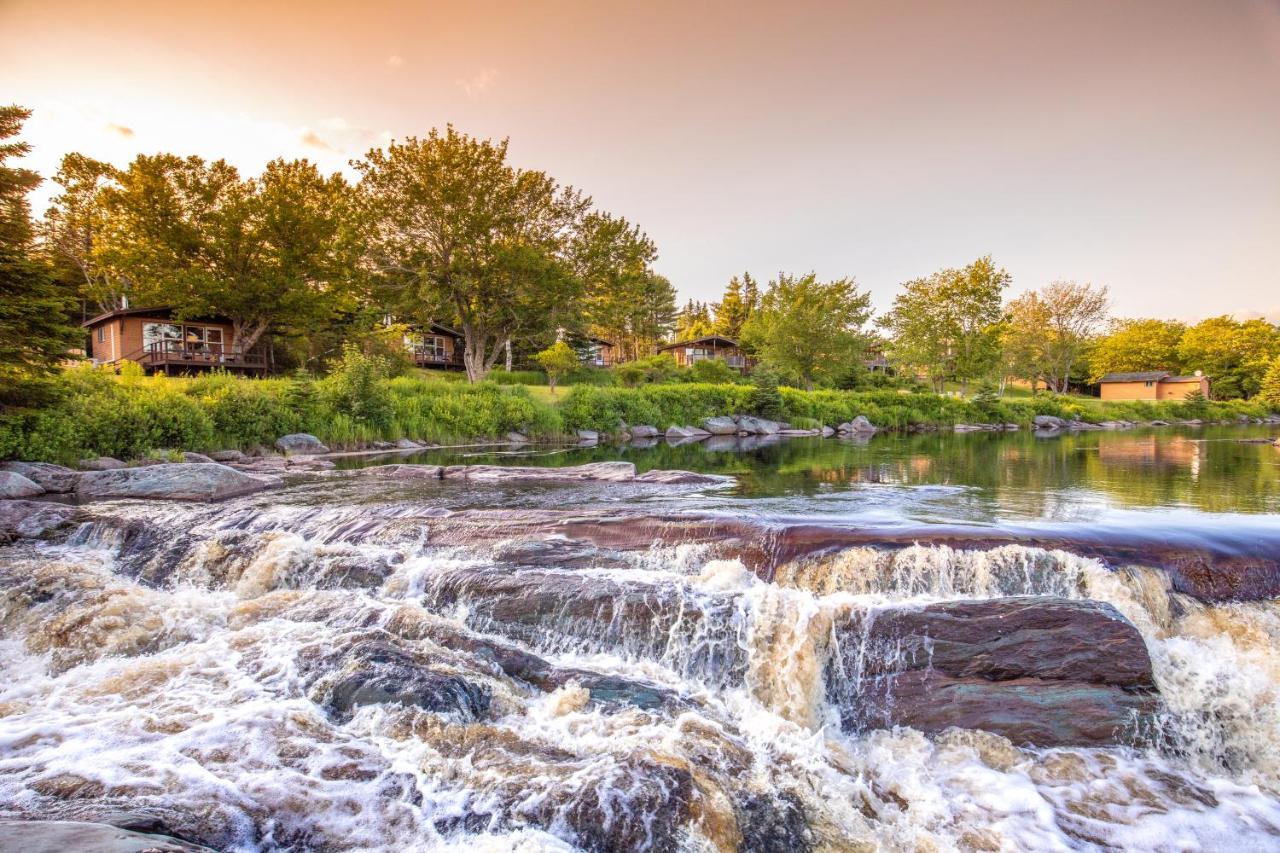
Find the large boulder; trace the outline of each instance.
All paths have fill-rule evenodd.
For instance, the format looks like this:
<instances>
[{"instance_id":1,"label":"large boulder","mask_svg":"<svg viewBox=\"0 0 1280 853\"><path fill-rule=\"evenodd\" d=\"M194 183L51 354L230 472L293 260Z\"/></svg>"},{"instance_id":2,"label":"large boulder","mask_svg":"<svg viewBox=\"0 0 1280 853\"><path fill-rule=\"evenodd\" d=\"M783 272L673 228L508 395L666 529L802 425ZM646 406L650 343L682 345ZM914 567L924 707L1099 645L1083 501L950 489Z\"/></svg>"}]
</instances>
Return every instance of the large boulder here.
<instances>
[{"instance_id":1,"label":"large boulder","mask_svg":"<svg viewBox=\"0 0 1280 853\"><path fill-rule=\"evenodd\" d=\"M179 463L167 463L144 467L82 473L77 483L76 496L85 499L106 499L127 498L198 501L214 501L261 491L282 484L278 478L252 475L218 463L191 465Z\"/></svg>"},{"instance_id":2,"label":"large boulder","mask_svg":"<svg viewBox=\"0 0 1280 853\"><path fill-rule=\"evenodd\" d=\"M1062 429L1068 426L1068 422L1059 417L1050 415L1037 415L1033 417L1033 424L1035 429L1048 430Z\"/></svg>"},{"instance_id":3,"label":"large boulder","mask_svg":"<svg viewBox=\"0 0 1280 853\"><path fill-rule=\"evenodd\" d=\"M740 428L737 422L731 417L724 416L722 417L714 417L706 419L702 425L702 429L712 435L736 435Z\"/></svg>"},{"instance_id":4,"label":"large boulder","mask_svg":"<svg viewBox=\"0 0 1280 853\"><path fill-rule=\"evenodd\" d=\"M248 457L241 451L234 449L227 449L225 450L215 451L209 454L209 458L216 462L220 462L225 463L242 461Z\"/></svg>"},{"instance_id":5,"label":"large boulder","mask_svg":"<svg viewBox=\"0 0 1280 853\"><path fill-rule=\"evenodd\" d=\"M780 432L780 425L776 422L767 419L744 415L737 419L739 431L754 435L771 435Z\"/></svg>"},{"instance_id":6,"label":"large boulder","mask_svg":"<svg viewBox=\"0 0 1280 853\"><path fill-rule=\"evenodd\" d=\"M79 461L78 466L82 471L97 471L121 469L127 467L125 463L118 459L112 457L102 456L90 458Z\"/></svg>"},{"instance_id":7,"label":"large boulder","mask_svg":"<svg viewBox=\"0 0 1280 853\"><path fill-rule=\"evenodd\" d=\"M0 499L15 499L33 497L44 493L46 489L21 474L7 470L0 470Z\"/></svg>"},{"instance_id":8,"label":"large boulder","mask_svg":"<svg viewBox=\"0 0 1280 853\"><path fill-rule=\"evenodd\" d=\"M629 433L632 439L649 439L654 438L660 435L659 431L655 426L649 425L635 425L630 427Z\"/></svg>"},{"instance_id":9,"label":"large boulder","mask_svg":"<svg viewBox=\"0 0 1280 853\"><path fill-rule=\"evenodd\" d=\"M216 461L209 456L194 452L184 452L181 454L183 462L190 464L207 464Z\"/></svg>"},{"instance_id":10,"label":"large boulder","mask_svg":"<svg viewBox=\"0 0 1280 853\"><path fill-rule=\"evenodd\" d=\"M7 821L0 821L0 853L102 853L213 853L212 849L163 835L136 831L106 824L77 821Z\"/></svg>"},{"instance_id":11,"label":"large boulder","mask_svg":"<svg viewBox=\"0 0 1280 853\"><path fill-rule=\"evenodd\" d=\"M275 449L287 456L324 454L330 452L328 447L323 444L316 436L305 433L296 433L282 436L275 441Z\"/></svg>"},{"instance_id":12,"label":"large boulder","mask_svg":"<svg viewBox=\"0 0 1280 853\"><path fill-rule=\"evenodd\" d=\"M711 434L707 431L695 427L685 426L675 426L673 425L666 430L665 435L666 439L693 439L702 438Z\"/></svg>"},{"instance_id":13,"label":"large boulder","mask_svg":"<svg viewBox=\"0 0 1280 853\"><path fill-rule=\"evenodd\" d=\"M849 422L849 431L858 434L868 434L877 432L878 428L871 423L864 415L858 415Z\"/></svg>"},{"instance_id":14,"label":"large boulder","mask_svg":"<svg viewBox=\"0 0 1280 853\"><path fill-rule=\"evenodd\" d=\"M894 608L855 616L837 627L838 654L827 684L841 709L844 726L857 729L904 725L934 733L953 726L987 730L1021 744L1040 746L1103 746L1118 743L1134 732L1134 721L1148 718L1158 709L1158 698L1146 645L1136 628L1107 603L1031 596Z\"/></svg>"},{"instance_id":15,"label":"large boulder","mask_svg":"<svg viewBox=\"0 0 1280 853\"><path fill-rule=\"evenodd\" d=\"M36 538L70 520L76 513L75 508L69 505L42 501L18 500L0 500L0 544L22 538Z\"/></svg>"},{"instance_id":16,"label":"large boulder","mask_svg":"<svg viewBox=\"0 0 1280 853\"><path fill-rule=\"evenodd\" d=\"M11 461L0 464L0 470L9 471L20 475L35 483L49 493L65 493L73 490L78 474L71 469L51 463Z\"/></svg>"},{"instance_id":17,"label":"large boulder","mask_svg":"<svg viewBox=\"0 0 1280 853\"><path fill-rule=\"evenodd\" d=\"M591 430L578 430L576 434L577 438L580 443L598 443L600 439L600 435L597 431Z\"/></svg>"}]
</instances>

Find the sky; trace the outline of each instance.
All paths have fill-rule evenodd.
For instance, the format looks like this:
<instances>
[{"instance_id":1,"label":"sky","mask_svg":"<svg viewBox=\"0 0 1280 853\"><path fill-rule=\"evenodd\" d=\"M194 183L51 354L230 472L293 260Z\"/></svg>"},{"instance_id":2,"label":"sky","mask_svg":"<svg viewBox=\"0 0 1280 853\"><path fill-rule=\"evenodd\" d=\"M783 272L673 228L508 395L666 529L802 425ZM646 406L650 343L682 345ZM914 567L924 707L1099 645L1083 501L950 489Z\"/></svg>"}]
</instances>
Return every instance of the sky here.
<instances>
[{"instance_id":1,"label":"sky","mask_svg":"<svg viewBox=\"0 0 1280 853\"><path fill-rule=\"evenodd\" d=\"M573 0L505 2L151 2L147 0L0 0L0 97L34 109L23 138L36 146L27 163L47 177L70 150L124 165L137 153L162 151L224 158L250 173L275 157L307 157L336 172L372 147L449 124L475 136L510 139L510 159L586 191L599 207L639 223L659 247L658 267L687 299L715 300L731 275L747 271L763 282L780 271L855 278L885 311L900 283L989 253L1013 275L1012 295L1062 278L1110 287L1115 315L1193 319L1224 313L1280 319L1280 0L982 0L819 3ZM32 198L41 213L56 188L47 182Z\"/></svg>"}]
</instances>

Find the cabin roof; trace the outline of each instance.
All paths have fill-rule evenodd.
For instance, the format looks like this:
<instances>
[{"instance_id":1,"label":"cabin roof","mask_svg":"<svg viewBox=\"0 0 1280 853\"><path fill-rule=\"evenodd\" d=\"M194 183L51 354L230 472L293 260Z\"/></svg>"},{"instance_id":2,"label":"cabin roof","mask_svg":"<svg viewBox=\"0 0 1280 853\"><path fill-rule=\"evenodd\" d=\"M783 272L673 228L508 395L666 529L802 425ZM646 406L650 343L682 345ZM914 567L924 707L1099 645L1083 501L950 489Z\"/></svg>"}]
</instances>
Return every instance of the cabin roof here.
<instances>
[{"instance_id":1,"label":"cabin roof","mask_svg":"<svg viewBox=\"0 0 1280 853\"><path fill-rule=\"evenodd\" d=\"M1101 377L1099 383L1105 383L1149 381L1167 381L1171 374L1167 371L1147 371L1145 372L1119 372L1109 373Z\"/></svg>"},{"instance_id":2,"label":"cabin roof","mask_svg":"<svg viewBox=\"0 0 1280 853\"><path fill-rule=\"evenodd\" d=\"M127 316L152 316L170 319L174 309L170 306L153 306L149 307L120 309L103 313L80 324L84 328L92 328L110 320ZM221 316L204 316L202 317L191 317L186 319L195 322L209 322L227 325L231 325L231 319Z\"/></svg>"},{"instance_id":3,"label":"cabin roof","mask_svg":"<svg viewBox=\"0 0 1280 853\"><path fill-rule=\"evenodd\" d=\"M731 347L738 347L738 343L734 340L720 335L709 335L703 337L666 344L658 347L658 351L662 351L679 347L703 344L712 344Z\"/></svg>"}]
</instances>

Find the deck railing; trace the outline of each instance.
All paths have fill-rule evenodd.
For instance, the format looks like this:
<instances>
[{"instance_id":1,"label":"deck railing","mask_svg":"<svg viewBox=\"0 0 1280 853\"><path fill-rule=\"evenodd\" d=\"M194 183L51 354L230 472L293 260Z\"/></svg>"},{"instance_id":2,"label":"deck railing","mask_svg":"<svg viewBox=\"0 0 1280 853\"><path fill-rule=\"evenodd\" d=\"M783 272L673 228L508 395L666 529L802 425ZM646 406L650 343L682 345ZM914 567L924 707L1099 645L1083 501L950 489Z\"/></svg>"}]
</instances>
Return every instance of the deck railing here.
<instances>
[{"instance_id":1,"label":"deck railing","mask_svg":"<svg viewBox=\"0 0 1280 853\"><path fill-rule=\"evenodd\" d=\"M455 349L452 354L417 348L410 348L410 354L416 365L421 367L432 366L455 366L460 367L464 364L460 351Z\"/></svg>"},{"instance_id":2,"label":"deck railing","mask_svg":"<svg viewBox=\"0 0 1280 853\"><path fill-rule=\"evenodd\" d=\"M146 346L145 363L151 366L183 365L256 369L266 370L268 364L267 351L257 346L243 352L217 343L200 343L172 340L154 341Z\"/></svg>"}]
</instances>

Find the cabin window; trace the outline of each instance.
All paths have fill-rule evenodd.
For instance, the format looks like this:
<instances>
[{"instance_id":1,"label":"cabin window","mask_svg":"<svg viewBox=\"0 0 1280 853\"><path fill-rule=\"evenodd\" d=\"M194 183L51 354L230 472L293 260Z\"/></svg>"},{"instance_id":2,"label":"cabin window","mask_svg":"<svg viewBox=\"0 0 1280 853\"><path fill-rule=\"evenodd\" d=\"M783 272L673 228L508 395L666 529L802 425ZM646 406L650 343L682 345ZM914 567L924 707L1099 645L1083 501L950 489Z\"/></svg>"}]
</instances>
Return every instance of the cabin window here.
<instances>
[{"instance_id":1,"label":"cabin window","mask_svg":"<svg viewBox=\"0 0 1280 853\"><path fill-rule=\"evenodd\" d=\"M97 341L101 343L105 343L106 339L106 326L100 326L97 330Z\"/></svg>"},{"instance_id":2,"label":"cabin window","mask_svg":"<svg viewBox=\"0 0 1280 853\"><path fill-rule=\"evenodd\" d=\"M1154 387L1155 383L1154 381L1145 381L1145 386L1149 388Z\"/></svg>"},{"instance_id":3,"label":"cabin window","mask_svg":"<svg viewBox=\"0 0 1280 853\"><path fill-rule=\"evenodd\" d=\"M209 352L216 353L221 352L223 340L223 329L217 327L185 326L184 331L184 340L197 352Z\"/></svg>"},{"instance_id":4,"label":"cabin window","mask_svg":"<svg viewBox=\"0 0 1280 853\"><path fill-rule=\"evenodd\" d=\"M419 334L405 335L405 344L407 349L416 356L438 361L447 360L446 338L442 336L423 335Z\"/></svg>"},{"instance_id":5,"label":"cabin window","mask_svg":"<svg viewBox=\"0 0 1280 853\"><path fill-rule=\"evenodd\" d=\"M175 344L183 340L182 328L179 324L165 323L143 323L143 349L150 350L154 348L158 350L177 350Z\"/></svg>"}]
</instances>

